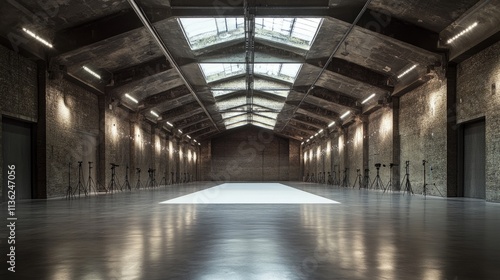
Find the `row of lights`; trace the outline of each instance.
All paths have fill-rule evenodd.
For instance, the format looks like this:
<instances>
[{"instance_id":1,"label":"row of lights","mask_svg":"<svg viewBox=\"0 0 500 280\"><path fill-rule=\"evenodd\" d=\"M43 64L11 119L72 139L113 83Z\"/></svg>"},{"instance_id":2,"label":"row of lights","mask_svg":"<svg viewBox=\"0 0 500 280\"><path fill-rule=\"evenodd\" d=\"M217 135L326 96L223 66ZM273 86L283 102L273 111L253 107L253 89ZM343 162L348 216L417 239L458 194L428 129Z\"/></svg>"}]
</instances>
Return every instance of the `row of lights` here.
<instances>
[{"instance_id":1,"label":"row of lights","mask_svg":"<svg viewBox=\"0 0 500 280\"><path fill-rule=\"evenodd\" d=\"M301 143L301 145L304 145L305 143L309 143L313 138L318 136L319 134L323 133L324 129L320 129L317 133L313 135L308 139L304 142ZM343 119L352 113L350 112L352 111L348 111L346 112L339 118ZM335 124L335 120L328 125L329 128L333 126Z\"/></svg>"},{"instance_id":2,"label":"row of lights","mask_svg":"<svg viewBox=\"0 0 500 280\"><path fill-rule=\"evenodd\" d=\"M126 99L127 98L136 104L140 102L138 100L127 93L125 95ZM151 109L150 113L157 118L159 118L160 117L158 113L152 110ZM166 123L169 127L173 127L173 124L167 121ZM202 145L195 140L197 139L193 139L194 142L201 146ZM181 135L183 133L182 130L178 129L178 131ZM188 135L185 136L189 139L192 139L192 137Z\"/></svg>"}]
</instances>

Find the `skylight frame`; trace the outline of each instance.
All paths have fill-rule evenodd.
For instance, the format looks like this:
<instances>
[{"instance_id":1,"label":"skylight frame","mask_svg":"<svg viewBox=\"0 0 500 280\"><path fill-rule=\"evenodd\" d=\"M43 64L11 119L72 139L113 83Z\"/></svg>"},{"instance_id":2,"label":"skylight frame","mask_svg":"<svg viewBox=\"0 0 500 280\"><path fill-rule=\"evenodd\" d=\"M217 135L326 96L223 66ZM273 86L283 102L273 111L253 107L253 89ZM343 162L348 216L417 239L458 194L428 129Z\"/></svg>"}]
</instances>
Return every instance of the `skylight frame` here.
<instances>
[{"instance_id":1,"label":"skylight frame","mask_svg":"<svg viewBox=\"0 0 500 280\"><path fill-rule=\"evenodd\" d=\"M323 18L319 17L312 17L308 18L304 17L289 18L257 17L255 20L255 37L257 38L279 43L295 47L306 50L309 50L314 42L323 22Z\"/></svg>"},{"instance_id":2,"label":"skylight frame","mask_svg":"<svg viewBox=\"0 0 500 280\"><path fill-rule=\"evenodd\" d=\"M244 17L227 17L223 18L219 17L182 17L177 19L179 24L190 47L193 51L202 49L233 40L244 39Z\"/></svg>"}]
</instances>

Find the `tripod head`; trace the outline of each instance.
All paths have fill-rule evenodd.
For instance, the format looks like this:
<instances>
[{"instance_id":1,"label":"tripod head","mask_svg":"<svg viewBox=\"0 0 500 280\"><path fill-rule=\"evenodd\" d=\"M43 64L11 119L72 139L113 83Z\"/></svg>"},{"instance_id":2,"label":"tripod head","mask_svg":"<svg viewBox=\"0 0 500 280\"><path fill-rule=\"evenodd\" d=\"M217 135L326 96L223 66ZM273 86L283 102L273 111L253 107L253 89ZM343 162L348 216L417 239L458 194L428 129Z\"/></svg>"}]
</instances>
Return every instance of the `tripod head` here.
<instances>
[{"instance_id":1,"label":"tripod head","mask_svg":"<svg viewBox=\"0 0 500 280\"><path fill-rule=\"evenodd\" d=\"M426 165L427 161L425 160L423 160L422 163L424 166Z\"/></svg>"},{"instance_id":2,"label":"tripod head","mask_svg":"<svg viewBox=\"0 0 500 280\"><path fill-rule=\"evenodd\" d=\"M81 165L83 161L78 161L78 164Z\"/></svg>"},{"instance_id":3,"label":"tripod head","mask_svg":"<svg viewBox=\"0 0 500 280\"><path fill-rule=\"evenodd\" d=\"M391 168L395 166L400 166L397 164L391 163L389 164L390 168Z\"/></svg>"},{"instance_id":4,"label":"tripod head","mask_svg":"<svg viewBox=\"0 0 500 280\"><path fill-rule=\"evenodd\" d=\"M407 167L408 167L410 162L409 161L405 161L406 168Z\"/></svg>"},{"instance_id":5,"label":"tripod head","mask_svg":"<svg viewBox=\"0 0 500 280\"><path fill-rule=\"evenodd\" d=\"M378 170L382 165L381 163L376 163L375 166Z\"/></svg>"},{"instance_id":6,"label":"tripod head","mask_svg":"<svg viewBox=\"0 0 500 280\"><path fill-rule=\"evenodd\" d=\"M119 167L119 165L113 163L109 164L113 167L111 168Z\"/></svg>"}]
</instances>

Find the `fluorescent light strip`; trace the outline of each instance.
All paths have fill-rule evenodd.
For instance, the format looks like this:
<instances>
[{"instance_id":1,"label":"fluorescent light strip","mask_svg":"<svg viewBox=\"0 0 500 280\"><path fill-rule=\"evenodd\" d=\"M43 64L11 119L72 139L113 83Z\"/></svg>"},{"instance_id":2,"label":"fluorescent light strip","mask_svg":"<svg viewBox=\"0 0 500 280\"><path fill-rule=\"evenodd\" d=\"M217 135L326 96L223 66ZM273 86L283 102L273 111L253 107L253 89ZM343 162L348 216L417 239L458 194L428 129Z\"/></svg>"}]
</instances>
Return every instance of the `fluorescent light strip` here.
<instances>
[{"instance_id":1,"label":"fluorescent light strip","mask_svg":"<svg viewBox=\"0 0 500 280\"><path fill-rule=\"evenodd\" d=\"M158 118L159 116L156 112L151 110L151 112L150 110L151 114Z\"/></svg>"},{"instance_id":2,"label":"fluorescent light strip","mask_svg":"<svg viewBox=\"0 0 500 280\"><path fill-rule=\"evenodd\" d=\"M197 140L195 139L192 140L196 143L197 143Z\"/></svg>"},{"instance_id":3,"label":"fluorescent light strip","mask_svg":"<svg viewBox=\"0 0 500 280\"><path fill-rule=\"evenodd\" d=\"M364 104L370 100L374 97L375 97L375 94L373 94L371 95L362 102L362 104Z\"/></svg>"},{"instance_id":4,"label":"fluorescent light strip","mask_svg":"<svg viewBox=\"0 0 500 280\"><path fill-rule=\"evenodd\" d=\"M182 134L183 133L182 130L178 129L178 132Z\"/></svg>"},{"instance_id":5,"label":"fluorescent light strip","mask_svg":"<svg viewBox=\"0 0 500 280\"><path fill-rule=\"evenodd\" d=\"M302 142L301 145L304 145L304 142Z\"/></svg>"},{"instance_id":6,"label":"fluorescent light strip","mask_svg":"<svg viewBox=\"0 0 500 280\"><path fill-rule=\"evenodd\" d=\"M456 40L464 35L469 32L479 24L476 22L473 23L473 24L469 26L461 32L456 35L448 40L447 43L449 44Z\"/></svg>"},{"instance_id":7,"label":"fluorescent light strip","mask_svg":"<svg viewBox=\"0 0 500 280\"><path fill-rule=\"evenodd\" d=\"M173 127L173 124L167 121L167 125L171 127Z\"/></svg>"},{"instance_id":8,"label":"fluorescent light strip","mask_svg":"<svg viewBox=\"0 0 500 280\"><path fill-rule=\"evenodd\" d=\"M192 138L188 135L185 136L189 139L190 139Z\"/></svg>"},{"instance_id":9,"label":"fluorescent light strip","mask_svg":"<svg viewBox=\"0 0 500 280\"><path fill-rule=\"evenodd\" d=\"M333 126L335 123L335 121L331 122L328 126L329 128Z\"/></svg>"},{"instance_id":10,"label":"fluorescent light strip","mask_svg":"<svg viewBox=\"0 0 500 280\"><path fill-rule=\"evenodd\" d=\"M416 63L415 65L414 65L405 71L397 77L399 79L406 75L411 71L417 67Z\"/></svg>"},{"instance_id":11,"label":"fluorescent light strip","mask_svg":"<svg viewBox=\"0 0 500 280\"><path fill-rule=\"evenodd\" d=\"M85 66L83 66L83 69L95 77L99 79L101 79L101 76L92 70Z\"/></svg>"},{"instance_id":12,"label":"fluorescent light strip","mask_svg":"<svg viewBox=\"0 0 500 280\"><path fill-rule=\"evenodd\" d=\"M49 42L35 34L35 33L25 28L22 28L24 32L25 32L30 35L30 36L34 38L45 45L50 48L53 48L53 45L49 43Z\"/></svg>"},{"instance_id":13,"label":"fluorescent light strip","mask_svg":"<svg viewBox=\"0 0 500 280\"><path fill-rule=\"evenodd\" d=\"M320 133L321 133L325 130L321 129L317 132Z\"/></svg>"},{"instance_id":14,"label":"fluorescent light strip","mask_svg":"<svg viewBox=\"0 0 500 280\"><path fill-rule=\"evenodd\" d=\"M307 138L306 143L310 142L310 139L308 139Z\"/></svg>"},{"instance_id":15,"label":"fluorescent light strip","mask_svg":"<svg viewBox=\"0 0 500 280\"><path fill-rule=\"evenodd\" d=\"M126 97L135 103L138 103L138 100L128 94L125 94L125 98Z\"/></svg>"},{"instance_id":16,"label":"fluorescent light strip","mask_svg":"<svg viewBox=\"0 0 500 280\"><path fill-rule=\"evenodd\" d=\"M313 139L314 137L314 135L309 138L309 139Z\"/></svg>"},{"instance_id":17,"label":"fluorescent light strip","mask_svg":"<svg viewBox=\"0 0 500 280\"><path fill-rule=\"evenodd\" d=\"M198 143L199 146L201 146L201 143Z\"/></svg>"},{"instance_id":18,"label":"fluorescent light strip","mask_svg":"<svg viewBox=\"0 0 500 280\"><path fill-rule=\"evenodd\" d=\"M348 116L351 112L352 111L347 111L347 112L343 114L340 118L343 119Z\"/></svg>"}]
</instances>

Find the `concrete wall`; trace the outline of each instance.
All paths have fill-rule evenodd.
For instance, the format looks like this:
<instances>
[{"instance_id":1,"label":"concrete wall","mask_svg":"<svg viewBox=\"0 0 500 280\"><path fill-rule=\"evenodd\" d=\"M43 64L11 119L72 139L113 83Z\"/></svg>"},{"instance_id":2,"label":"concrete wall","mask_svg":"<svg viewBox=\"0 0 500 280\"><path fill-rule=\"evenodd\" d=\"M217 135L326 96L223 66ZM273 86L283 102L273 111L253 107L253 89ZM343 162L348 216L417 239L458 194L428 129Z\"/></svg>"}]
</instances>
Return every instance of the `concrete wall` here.
<instances>
[{"instance_id":1,"label":"concrete wall","mask_svg":"<svg viewBox=\"0 0 500 280\"><path fill-rule=\"evenodd\" d=\"M500 202L500 97L500 41L482 52L459 64L457 78L457 123L462 123L479 118L484 117L486 124L486 200L491 201Z\"/></svg>"},{"instance_id":2,"label":"concrete wall","mask_svg":"<svg viewBox=\"0 0 500 280\"><path fill-rule=\"evenodd\" d=\"M4 164L9 164L3 162L2 151L2 116L18 119L29 122L36 123L38 114L37 107L38 107L37 90L37 64L11 51L0 45L0 135L0 182L3 182L3 169ZM0 186L0 201L3 201L2 194L3 183Z\"/></svg>"},{"instance_id":3,"label":"concrete wall","mask_svg":"<svg viewBox=\"0 0 500 280\"><path fill-rule=\"evenodd\" d=\"M287 181L291 179L299 179L296 174L290 175L291 171L295 172L300 169L300 163L297 159L300 144L296 141L291 141L280 137L267 130L251 127L245 127L238 129L234 129L219 137L212 139L210 145L204 144L202 148L202 164L204 172L208 171L207 163L210 161L210 173L202 175L205 179L219 181ZM294 152L295 156L290 154L290 151Z\"/></svg>"}]
</instances>

